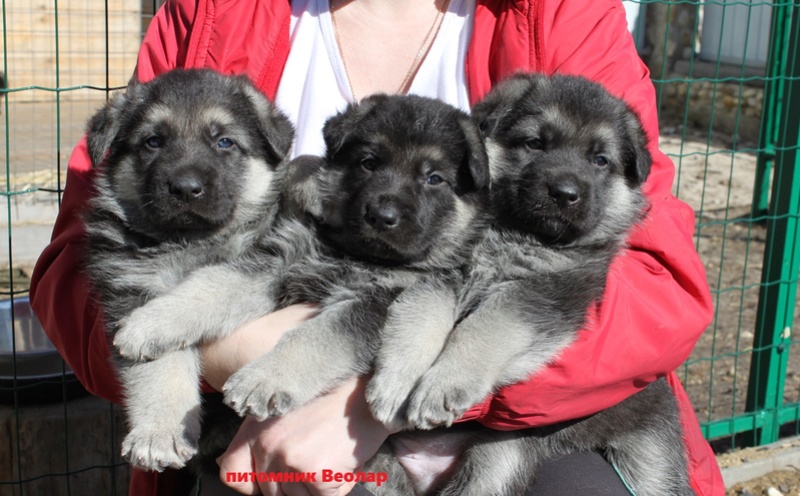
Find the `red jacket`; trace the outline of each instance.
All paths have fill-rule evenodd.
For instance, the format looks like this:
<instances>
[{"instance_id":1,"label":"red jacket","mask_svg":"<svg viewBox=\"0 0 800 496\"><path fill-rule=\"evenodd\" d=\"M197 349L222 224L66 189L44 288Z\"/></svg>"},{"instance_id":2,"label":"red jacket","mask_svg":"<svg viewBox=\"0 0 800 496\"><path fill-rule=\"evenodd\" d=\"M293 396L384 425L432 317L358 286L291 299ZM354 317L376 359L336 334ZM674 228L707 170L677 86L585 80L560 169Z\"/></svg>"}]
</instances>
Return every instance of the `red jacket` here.
<instances>
[{"instance_id":1,"label":"red jacket","mask_svg":"<svg viewBox=\"0 0 800 496\"><path fill-rule=\"evenodd\" d=\"M701 434L693 410L673 371L687 359L696 341L711 320L712 305L703 267L693 246L693 211L670 194L675 167L657 148L658 125L653 86L629 36L623 7L619 0L498 0L478 0L471 43L465 60L470 99L477 100L502 78L518 70L580 74L604 84L611 92L624 98L640 115L647 130L655 163L645 188L651 205L648 220L630 236L629 249L613 263L603 304L591 309L588 327L558 361L527 382L506 388L464 416L499 430L543 425L590 414L619 402L661 376L668 376L680 403L693 487L702 496L724 495L724 486L714 456ZM274 97L289 50L290 5L288 1L179 0L168 2L152 21L138 57L137 74L142 81L175 67L208 67L227 73L246 73L269 97ZM77 146L68 164L67 185L51 242L38 261L31 283L32 304L46 331L82 383L94 394L119 403L121 391L109 362L109 350L101 317L89 294L87 281L80 270L83 230L77 214L85 206L91 183L90 165L84 141ZM165 488L168 477L135 472L130 492L134 496L150 495L174 493Z\"/></svg>"}]
</instances>

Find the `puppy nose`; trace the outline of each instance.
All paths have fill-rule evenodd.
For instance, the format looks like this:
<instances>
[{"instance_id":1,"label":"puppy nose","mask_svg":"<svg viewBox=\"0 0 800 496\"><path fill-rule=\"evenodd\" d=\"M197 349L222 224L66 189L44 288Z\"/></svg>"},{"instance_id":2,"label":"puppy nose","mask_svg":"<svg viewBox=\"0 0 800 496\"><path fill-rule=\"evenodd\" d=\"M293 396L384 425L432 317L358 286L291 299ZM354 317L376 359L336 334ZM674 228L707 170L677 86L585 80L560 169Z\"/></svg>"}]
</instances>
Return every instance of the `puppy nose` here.
<instances>
[{"instance_id":1,"label":"puppy nose","mask_svg":"<svg viewBox=\"0 0 800 496\"><path fill-rule=\"evenodd\" d=\"M201 197L204 192L204 187L203 182L199 176L191 173L187 173L178 176L172 179L168 184L170 194L184 201L192 201Z\"/></svg>"},{"instance_id":2,"label":"puppy nose","mask_svg":"<svg viewBox=\"0 0 800 496\"><path fill-rule=\"evenodd\" d=\"M395 205L380 204L376 205L368 205L367 208L365 219L369 225L378 230L387 230L395 228L399 224L400 214L399 210Z\"/></svg>"},{"instance_id":3,"label":"puppy nose","mask_svg":"<svg viewBox=\"0 0 800 496\"><path fill-rule=\"evenodd\" d=\"M577 204L581 199L581 192L579 187L574 183L570 181L562 181L549 186L549 193L559 207L562 208Z\"/></svg>"}]
</instances>

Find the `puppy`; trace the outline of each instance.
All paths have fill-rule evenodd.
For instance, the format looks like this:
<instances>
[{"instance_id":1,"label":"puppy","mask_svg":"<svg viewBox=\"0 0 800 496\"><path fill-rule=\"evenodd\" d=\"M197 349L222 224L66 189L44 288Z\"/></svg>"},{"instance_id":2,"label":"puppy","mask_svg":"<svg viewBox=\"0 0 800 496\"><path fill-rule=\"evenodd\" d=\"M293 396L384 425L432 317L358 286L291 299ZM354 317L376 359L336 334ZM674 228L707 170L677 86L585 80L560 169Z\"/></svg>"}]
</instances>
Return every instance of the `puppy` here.
<instances>
[{"instance_id":1,"label":"puppy","mask_svg":"<svg viewBox=\"0 0 800 496\"><path fill-rule=\"evenodd\" d=\"M225 328L212 330L219 334L271 309L276 298L250 296L248 315L241 315L242 303L232 297L243 292L238 285L250 282L245 269L261 264L257 248L270 232L278 207L279 166L287 155L294 135L291 124L245 77L226 77L207 70L174 70L146 83L131 82L126 92L114 96L89 122L88 146L96 173L96 193L84 218L88 237L85 268L104 312L106 326L114 344L130 430L123 442L123 456L136 467L153 470L181 467L196 451L200 430L199 359L195 345L202 335L181 335L188 328L206 329L222 322ZM220 308L217 322L207 322L179 303L191 300L196 306Z\"/></svg>"},{"instance_id":2,"label":"puppy","mask_svg":"<svg viewBox=\"0 0 800 496\"><path fill-rule=\"evenodd\" d=\"M277 298L276 307L302 302L318 303L318 314L282 337L274 350L235 373L224 386L224 403L240 414L263 418L285 414L351 377L370 371L388 305L397 296L430 287L446 287L454 295L472 248L484 233L489 174L485 150L476 125L467 114L437 100L412 96L375 95L352 105L326 122L323 132L327 150L325 157L302 156L290 162L281 178L281 209L268 240L260 250L268 261L249 274L253 281L240 284L239 292L253 288L260 297ZM195 470L215 478L218 469L214 461L226 449L239 424L222 405L211 400L208 421L204 423L200 454L191 464ZM203 308L189 300L174 303L188 319L217 322L218 310L211 306ZM179 341L159 335L147 348L172 349L181 346ZM195 329L203 325L194 321L191 329L181 329L175 336L193 335L195 339L212 339L213 334ZM248 295L240 295L247 308Z\"/></svg>"},{"instance_id":3,"label":"puppy","mask_svg":"<svg viewBox=\"0 0 800 496\"><path fill-rule=\"evenodd\" d=\"M623 247L628 232L644 217L645 201L641 189L651 165L644 132L634 112L600 86L575 76L516 75L500 85L472 110L485 139L492 174L491 203L493 225L471 260L471 272L452 311L454 319L431 331L408 318L411 314L446 313L440 308L443 298L418 299L408 308L399 299L393 306L367 395L376 417L388 423L427 429L448 425L497 388L528 378L560 353L584 324L586 308L602 298L610 262ZM510 432L492 432L476 426L472 435L435 430L430 437L464 450L454 476L440 488L414 483L417 494L438 490L439 495L524 495L542 461L571 451L602 450L639 496L691 495L676 405L668 385L662 379L620 404L590 417L552 427ZM431 338L440 340L441 354L413 353L434 348Z\"/></svg>"},{"instance_id":4,"label":"puppy","mask_svg":"<svg viewBox=\"0 0 800 496\"><path fill-rule=\"evenodd\" d=\"M288 202L311 219L309 228L277 229L285 235L284 246L312 246L305 257L299 258L281 275L283 304L299 301L319 302L319 313L284 336L273 351L241 369L224 386L225 402L239 413L262 418L287 413L350 377L367 373L371 368L388 306L396 297L438 286L456 288L472 248L483 235L485 208L488 197L489 170L485 150L476 126L467 114L440 101L414 96L375 95L352 105L326 122L323 132L326 146L325 158L303 158L286 187ZM302 239L311 235L322 241L319 248Z\"/></svg>"}]
</instances>

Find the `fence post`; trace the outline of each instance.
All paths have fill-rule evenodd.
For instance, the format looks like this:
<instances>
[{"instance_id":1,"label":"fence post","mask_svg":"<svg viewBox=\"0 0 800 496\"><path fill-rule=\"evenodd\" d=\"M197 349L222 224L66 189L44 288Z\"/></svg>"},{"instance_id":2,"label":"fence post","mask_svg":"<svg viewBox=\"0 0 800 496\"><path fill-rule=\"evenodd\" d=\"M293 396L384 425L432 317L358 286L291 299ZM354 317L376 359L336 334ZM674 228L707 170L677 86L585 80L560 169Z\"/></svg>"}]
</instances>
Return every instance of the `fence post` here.
<instances>
[{"instance_id":1,"label":"fence post","mask_svg":"<svg viewBox=\"0 0 800 496\"><path fill-rule=\"evenodd\" d=\"M789 45L792 5L780 2L776 0L773 6L768 59L763 100L756 172L751 210L751 218L757 218L767 214L769 202L770 172L775 159L775 144L778 138L778 118L781 114L784 81L782 77L785 73L787 62L787 50Z\"/></svg>"},{"instance_id":2,"label":"fence post","mask_svg":"<svg viewBox=\"0 0 800 496\"><path fill-rule=\"evenodd\" d=\"M784 80L780 100L780 128L776 129L774 178L767 221L767 235L758 308L746 407L748 412L763 412L763 424L745 443L764 444L778 439L779 424L777 414L783 402L783 393L796 297L798 272L800 272L800 230L798 226L800 211L800 155L797 150L800 136L800 65L800 10L794 9L788 43L785 70L781 75ZM794 1L794 7L800 6L800 2Z\"/></svg>"}]
</instances>

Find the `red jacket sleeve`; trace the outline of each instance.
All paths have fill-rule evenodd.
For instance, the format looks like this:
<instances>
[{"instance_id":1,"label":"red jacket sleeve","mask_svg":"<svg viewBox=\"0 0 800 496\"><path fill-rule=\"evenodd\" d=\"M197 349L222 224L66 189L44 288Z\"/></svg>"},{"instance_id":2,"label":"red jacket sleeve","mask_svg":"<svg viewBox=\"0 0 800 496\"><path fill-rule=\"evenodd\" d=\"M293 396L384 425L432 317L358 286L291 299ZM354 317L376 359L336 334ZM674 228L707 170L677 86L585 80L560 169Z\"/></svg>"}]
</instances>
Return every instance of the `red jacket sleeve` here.
<instances>
[{"instance_id":1,"label":"red jacket sleeve","mask_svg":"<svg viewBox=\"0 0 800 496\"><path fill-rule=\"evenodd\" d=\"M693 244L694 217L691 208L669 194L675 170L673 164L657 147L658 126L654 91L647 69L639 58L627 29L624 9L618 0L579 1L567 0L560 2L529 2L530 7L542 10L529 18L536 19L535 69L548 73L579 74L599 82L615 95L623 97L639 114L647 131L654 163L645 188L650 204L648 217L630 236L628 250L616 259L611 268L603 301L589 310L587 325L578 338L558 359L527 382L506 387L490 399L467 412L463 420L477 419L491 428L508 429L545 425L591 414L617 403L656 379L674 370L687 359L696 341L711 320L712 306L704 270Z\"/></svg>"},{"instance_id":2,"label":"red jacket sleeve","mask_svg":"<svg viewBox=\"0 0 800 496\"><path fill-rule=\"evenodd\" d=\"M91 164L84 138L75 148L68 163L66 187L50 243L39 257L31 279L30 295L32 306L48 336L86 389L93 394L115 402L121 402L121 392L110 359L110 351L101 314L91 295L88 280L82 269L84 230L80 216L92 191ZM145 37L138 59L137 70L141 79L146 80L159 73L183 63L193 14L193 2L168 2L154 18Z\"/></svg>"}]
</instances>

